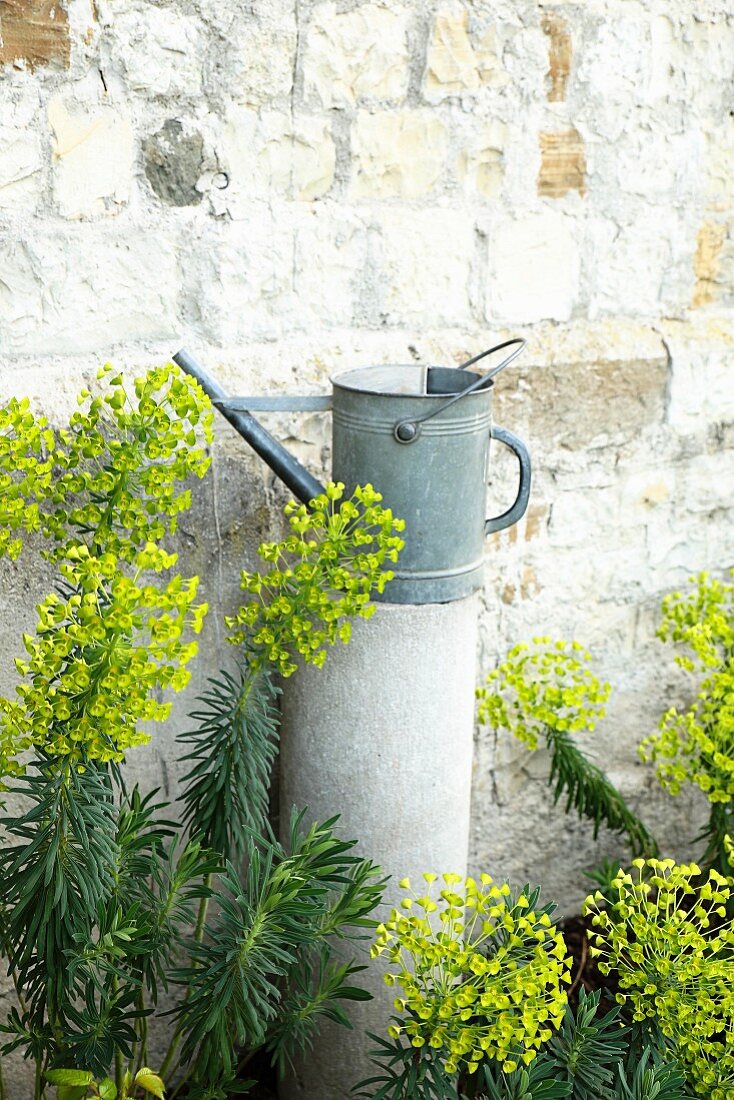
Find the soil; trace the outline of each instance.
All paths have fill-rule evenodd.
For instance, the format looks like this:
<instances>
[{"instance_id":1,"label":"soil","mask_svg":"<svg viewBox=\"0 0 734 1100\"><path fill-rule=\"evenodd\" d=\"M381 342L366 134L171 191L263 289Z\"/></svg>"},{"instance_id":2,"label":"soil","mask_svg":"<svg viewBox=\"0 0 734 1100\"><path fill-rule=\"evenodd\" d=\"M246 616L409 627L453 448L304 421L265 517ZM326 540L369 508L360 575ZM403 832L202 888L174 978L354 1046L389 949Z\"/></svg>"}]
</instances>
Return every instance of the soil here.
<instances>
[{"instance_id":1,"label":"soil","mask_svg":"<svg viewBox=\"0 0 734 1100\"><path fill-rule=\"evenodd\" d=\"M613 973L607 976L601 974L595 961L589 951L588 933L591 928L590 917L574 916L561 921L559 926L564 938L567 949L573 958L572 983L569 989L569 1000L574 1007L578 1004L579 990L583 987L588 993L602 988L601 1007L602 1011L608 1011L616 1004L615 997L619 986Z\"/></svg>"}]
</instances>

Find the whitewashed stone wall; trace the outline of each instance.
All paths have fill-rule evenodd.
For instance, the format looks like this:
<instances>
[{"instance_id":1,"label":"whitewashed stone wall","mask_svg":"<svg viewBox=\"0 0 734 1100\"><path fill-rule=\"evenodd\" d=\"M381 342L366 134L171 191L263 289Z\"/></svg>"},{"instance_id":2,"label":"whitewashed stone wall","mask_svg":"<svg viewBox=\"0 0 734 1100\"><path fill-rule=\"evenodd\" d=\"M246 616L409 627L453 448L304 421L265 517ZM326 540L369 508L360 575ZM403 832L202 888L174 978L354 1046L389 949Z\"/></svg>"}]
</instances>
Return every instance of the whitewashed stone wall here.
<instances>
[{"instance_id":1,"label":"whitewashed stone wall","mask_svg":"<svg viewBox=\"0 0 734 1100\"><path fill-rule=\"evenodd\" d=\"M684 851L701 809L687 800L670 803L636 759L635 745L654 725L662 707L686 691L654 635L661 596L700 568L718 572L734 564L734 332L734 12L727 0L548 0L170 0L0 0L0 390L30 396L54 419L62 418L99 363L111 358L131 372L188 345L237 392L320 390L333 370L381 360L453 363L510 334L528 337L529 351L498 385L497 420L526 438L537 470L531 508L519 529L489 539L480 660L485 669L515 641L540 633L577 637L595 650L599 671L616 684L609 720L595 738L596 755L671 851ZM547 764L481 732L477 739L472 859L477 870L543 881L568 909L585 893L579 872L616 848L552 809L542 780ZM215 448L214 475L202 486L180 539L183 567L201 572L212 608L197 679L218 668L224 649L221 612L236 603L238 570L275 526L283 492L223 424ZM2 678L9 691L13 653L50 578L25 559L2 567ZM275 419L276 429L316 471L328 469L328 425L315 415ZM136 763L145 780L176 786L170 736L161 733ZM498 454L491 496L497 511L512 496L513 467Z\"/></svg>"}]
</instances>

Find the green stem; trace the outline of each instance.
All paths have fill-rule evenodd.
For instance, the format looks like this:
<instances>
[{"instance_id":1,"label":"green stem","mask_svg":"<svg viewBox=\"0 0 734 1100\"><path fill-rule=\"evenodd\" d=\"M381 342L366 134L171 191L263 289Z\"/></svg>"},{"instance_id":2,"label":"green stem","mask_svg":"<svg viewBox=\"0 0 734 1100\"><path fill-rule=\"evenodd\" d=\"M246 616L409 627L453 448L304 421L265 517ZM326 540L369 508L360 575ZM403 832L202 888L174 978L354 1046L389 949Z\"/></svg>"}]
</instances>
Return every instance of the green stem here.
<instances>
[{"instance_id":1,"label":"green stem","mask_svg":"<svg viewBox=\"0 0 734 1100\"><path fill-rule=\"evenodd\" d=\"M133 1076L143 1067L148 1065L148 1024L147 1017L141 1016L137 1022L138 1032L138 1056L136 1066L134 1056L131 1060L129 1068ZM137 998L136 1007L141 1011L145 1009L145 999L142 989Z\"/></svg>"},{"instance_id":2,"label":"green stem","mask_svg":"<svg viewBox=\"0 0 734 1100\"><path fill-rule=\"evenodd\" d=\"M122 1086L124 1074L123 1057L122 1051L116 1046L114 1057L114 1065L115 1083L118 1094L122 1093ZM118 978L113 974L111 982L111 988L113 1000L118 991Z\"/></svg>"},{"instance_id":3,"label":"green stem","mask_svg":"<svg viewBox=\"0 0 734 1100\"><path fill-rule=\"evenodd\" d=\"M159 1072L161 1077L165 1080L179 1046L182 1036L182 1028L180 1022L173 1035ZM193 939L197 943L201 943L204 936L209 900L209 896L203 896L200 901ZM211 886L213 876L210 872L204 878L204 885L208 890ZM188 1000L191 989L190 985L184 997L184 1003ZM175 1098L175 1091L171 1096Z\"/></svg>"},{"instance_id":4,"label":"green stem","mask_svg":"<svg viewBox=\"0 0 734 1100\"><path fill-rule=\"evenodd\" d=\"M42 1100L42 1069L41 1060L37 1059L35 1063L34 1100Z\"/></svg>"},{"instance_id":5,"label":"green stem","mask_svg":"<svg viewBox=\"0 0 734 1100\"><path fill-rule=\"evenodd\" d=\"M208 894L201 898L197 918L194 935L195 942L201 943L203 939L206 923L207 914L209 902ZM204 885L208 891L211 887L212 879L212 873L208 873L204 879Z\"/></svg>"}]
</instances>

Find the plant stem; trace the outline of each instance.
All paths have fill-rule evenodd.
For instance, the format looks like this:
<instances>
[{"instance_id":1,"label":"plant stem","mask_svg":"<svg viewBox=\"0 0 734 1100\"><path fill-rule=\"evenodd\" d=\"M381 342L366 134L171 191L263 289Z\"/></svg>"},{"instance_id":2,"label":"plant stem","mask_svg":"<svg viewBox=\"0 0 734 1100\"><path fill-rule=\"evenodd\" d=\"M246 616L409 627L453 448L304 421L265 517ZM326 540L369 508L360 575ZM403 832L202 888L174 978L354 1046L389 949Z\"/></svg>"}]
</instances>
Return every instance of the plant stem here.
<instances>
[{"instance_id":1,"label":"plant stem","mask_svg":"<svg viewBox=\"0 0 734 1100\"><path fill-rule=\"evenodd\" d=\"M42 1100L42 1068L40 1059L37 1059L35 1065L34 1100Z\"/></svg>"},{"instance_id":2,"label":"plant stem","mask_svg":"<svg viewBox=\"0 0 734 1100\"><path fill-rule=\"evenodd\" d=\"M138 1056L136 1066L134 1056L131 1060L130 1065L130 1069L133 1074L138 1071L144 1066L148 1066L148 1024L147 1017L141 1016L138 1022ZM137 1006L138 1010L144 1010L145 1006L145 999L142 989L137 999Z\"/></svg>"},{"instance_id":3,"label":"plant stem","mask_svg":"<svg viewBox=\"0 0 734 1100\"><path fill-rule=\"evenodd\" d=\"M206 925L206 921L209 902L208 892L207 895L201 898L197 918L194 935L195 942L200 943L202 942ZM204 886L209 890L211 886L213 875L210 873L204 877Z\"/></svg>"},{"instance_id":4,"label":"plant stem","mask_svg":"<svg viewBox=\"0 0 734 1100\"><path fill-rule=\"evenodd\" d=\"M174 1057L176 1053L182 1037L181 1024L178 1023L159 1071L161 1077L165 1078L170 1069ZM201 898L194 933L194 942L202 943L205 930L209 899L208 895ZM210 872L204 878L204 885L208 890L211 886L213 876ZM190 985L185 995L183 1004L187 1001L190 994ZM176 1096L175 1092L171 1095Z\"/></svg>"},{"instance_id":5,"label":"plant stem","mask_svg":"<svg viewBox=\"0 0 734 1100\"><path fill-rule=\"evenodd\" d=\"M122 1085L124 1073L123 1060L123 1055L120 1047L115 1047L114 1062L115 1083L118 1094L122 1092ZM113 974L111 984L113 1000L118 990L118 978Z\"/></svg>"}]
</instances>

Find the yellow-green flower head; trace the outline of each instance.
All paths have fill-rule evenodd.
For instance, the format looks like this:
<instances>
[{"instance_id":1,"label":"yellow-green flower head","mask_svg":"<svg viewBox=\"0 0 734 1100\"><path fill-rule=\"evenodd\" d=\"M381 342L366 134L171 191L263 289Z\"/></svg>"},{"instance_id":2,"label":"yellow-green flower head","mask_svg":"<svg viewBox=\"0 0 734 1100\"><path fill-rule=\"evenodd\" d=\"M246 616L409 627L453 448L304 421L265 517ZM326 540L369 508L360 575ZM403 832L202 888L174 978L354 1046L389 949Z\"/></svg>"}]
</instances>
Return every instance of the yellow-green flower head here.
<instances>
[{"instance_id":1,"label":"yellow-green flower head","mask_svg":"<svg viewBox=\"0 0 734 1100\"><path fill-rule=\"evenodd\" d=\"M324 494L311 501L309 507L291 501L286 508L291 534L280 543L263 543L259 549L260 557L272 567L266 572L242 572L241 587L251 597L227 623L234 630L229 640L234 644L248 644L254 666L268 663L286 677L296 672L299 661L320 666L325 662L327 647L351 640L351 619L370 617L375 610L369 599L373 592L381 593L394 574L384 565L396 562L404 541L395 533L403 530L405 524L379 505L382 498L370 485L357 488L351 498L343 501L344 484L328 483Z\"/></svg>"},{"instance_id":2,"label":"yellow-green flower head","mask_svg":"<svg viewBox=\"0 0 734 1100\"><path fill-rule=\"evenodd\" d=\"M109 365L99 373L107 386L106 395L94 398L84 389L67 429L54 430L31 412L27 401L11 401L0 413L0 556L20 552L16 532L38 530L51 544L43 554L57 565L64 582L63 595L52 594L39 604L36 634L24 636L26 655L15 664L22 678L15 700L0 699L0 776L17 773L16 755L30 747L77 760L120 760L128 749L148 739L139 723L166 718L170 705L160 699L165 689L180 690L190 677L186 667L197 648L185 635L200 631L207 607L196 601L198 578L160 577L176 564L176 555L165 551L159 541L176 527L179 515L190 506L190 491L181 485L192 475L202 477L210 464L206 446L211 438L211 406L200 387L171 364L134 381L131 393Z\"/></svg>"},{"instance_id":3,"label":"yellow-green flower head","mask_svg":"<svg viewBox=\"0 0 734 1100\"><path fill-rule=\"evenodd\" d=\"M488 675L484 686L477 688L479 721L496 729L506 729L534 751L547 728L570 733L595 729L598 720L603 717L610 692L609 684L601 684L588 667L592 656L577 642L555 641L540 637L533 639L532 647L523 643L514 647L500 665Z\"/></svg>"},{"instance_id":4,"label":"yellow-green flower head","mask_svg":"<svg viewBox=\"0 0 734 1100\"><path fill-rule=\"evenodd\" d=\"M428 894L407 896L378 929L372 957L385 953L392 966L385 975L387 985L400 985L403 994L394 1002L403 1021L391 1025L393 1038L402 1035L416 1048L427 1044L443 1052L444 1067L449 1074L461 1069L474 1074L484 1059L497 1059L508 1071L521 1060L528 1064L562 1021L570 964L562 937L552 924L549 906L538 907L538 892L526 888L515 896L507 883L496 885L490 875L464 879L450 872L441 876L442 887L434 900L430 893L439 876L427 871L422 877L428 888ZM409 879L402 879L401 886L410 891Z\"/></svg>"},{"instance_id":5,"label":"yellow-green flower head","mask_svg":"<svg viewBox=\"0 0 734 1100\"><path fill-rule=\"evenodd\" d=\"M678 795L685 785L692 784L704 792L711 803L730 804L734 798L734 584L712 580L705 574L700 574L694 592L686 596L674 592L663 601L663 618L658 634L661 639L686 648L687 652L677 654L675 660L680 666L703 675L697 697L691 706L681 712L675 707L669 709L663 717L657 732L646 739L640 747L642 759L655 762L659 780L671 794Z\"/></svg>"},{"instance_id":6,"label":"yellow-green flower head","mask_svg":"<svg viewBox=\"0 0 734 1100\"><path fill-rule=\"evenodd\" d=\"M621 870L614 881L608 905L599 892L586 899L585 912L592 917L591 950L603 974L615 970L619 976L618 1002L629 1004L634 1021L656 1019L661 1030L672 1042L695 1090L703 1096L727 1100L734 1094L734 984L731 977L734 954L734 923L729 915L733 882L712 869L704 880L697 864L677 864L671 859L635 860L632 874Z\"/></svg>"}]
</instances>

